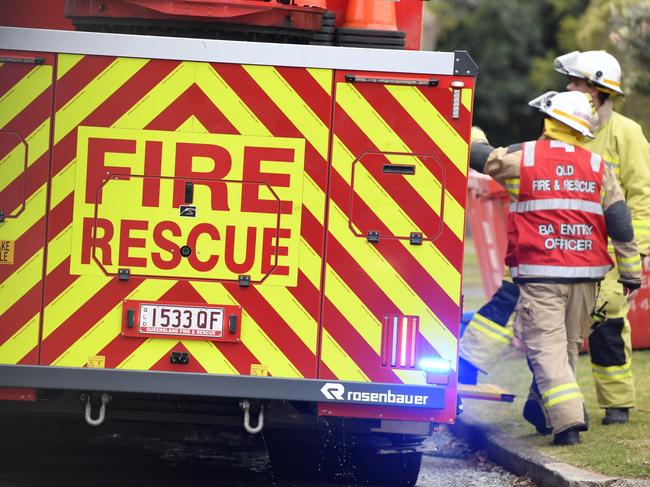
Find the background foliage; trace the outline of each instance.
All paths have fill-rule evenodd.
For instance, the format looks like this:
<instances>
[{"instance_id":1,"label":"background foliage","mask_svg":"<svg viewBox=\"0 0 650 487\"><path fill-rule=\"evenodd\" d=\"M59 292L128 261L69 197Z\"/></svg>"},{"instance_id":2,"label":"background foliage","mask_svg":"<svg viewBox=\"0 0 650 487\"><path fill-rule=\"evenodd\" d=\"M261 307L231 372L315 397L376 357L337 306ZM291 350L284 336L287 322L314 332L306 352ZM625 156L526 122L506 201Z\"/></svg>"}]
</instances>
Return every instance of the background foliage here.
<instances>
[{"instance_id":1,"label":"background foliage","mask_svg":"<svg viewBox=\"0 0 650 487\"><path fill-rule=\"evenodd\" d=\"M467 50L480 67L475 96L474 123L484 128L493 144L502 145L537 138L542 117L526 105L528 101L547 90L563 91L567 82L565 77L555 72L552 67L553 59L558 55L575 50L605 49L619 59L623 69L623 87L626 97L617 101L615 109L641 123L647 138L650 131L650 0L531 0L524 2L516 0L433 0L427 3L434 15L437 37L430 48L444 51Z\"/></svg>"}]
</instances>

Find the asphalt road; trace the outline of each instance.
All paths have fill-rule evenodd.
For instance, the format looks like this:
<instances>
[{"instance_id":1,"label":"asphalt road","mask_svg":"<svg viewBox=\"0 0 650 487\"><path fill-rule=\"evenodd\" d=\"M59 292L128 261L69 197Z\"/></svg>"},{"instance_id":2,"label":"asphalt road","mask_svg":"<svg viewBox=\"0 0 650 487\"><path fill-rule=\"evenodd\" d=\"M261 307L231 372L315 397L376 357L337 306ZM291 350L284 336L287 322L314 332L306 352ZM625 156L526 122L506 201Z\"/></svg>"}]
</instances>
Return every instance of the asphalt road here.
<instances>
[{"instance_id":1,"label":"asphalt road","mask_svg":"<svg viewBox=\"0 0 650 487\"><path fill-rule=\"evenodd\" d=\"M288 482L277 479L270 465L263 435L249 435L237 430L225 430L203 426L180 427L133 423L123 423L93 428L86 425L81 418L75 421L42 421L26 418L0 417L0 487L173 487L211 487L310 486L357 485L348 480L334 484L308 479ZM481 452L470 452L462 442L443 429L428 440L417 485L436 487L459 486L506 486L529 487L535 485L524 479L515 477L487 460Z\"/></svg>"}]
</instances>

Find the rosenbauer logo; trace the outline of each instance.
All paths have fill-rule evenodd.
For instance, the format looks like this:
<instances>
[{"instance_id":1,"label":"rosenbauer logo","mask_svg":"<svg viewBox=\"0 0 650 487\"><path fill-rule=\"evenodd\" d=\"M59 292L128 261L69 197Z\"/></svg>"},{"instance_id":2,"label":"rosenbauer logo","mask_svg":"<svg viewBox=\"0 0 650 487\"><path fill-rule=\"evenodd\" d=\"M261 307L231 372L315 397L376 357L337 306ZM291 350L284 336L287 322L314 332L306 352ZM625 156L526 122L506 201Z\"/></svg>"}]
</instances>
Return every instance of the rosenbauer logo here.
<instances>
[{"instance_id":1,"label":"rosenbauer logo","mask_svg":"<svg viewBox=\"0 0 650 487\"><path fill-rule=\"evenodd\" d=\"M237 280L239 275L249 275L252 282L268 278L266 283L280 285L296 285L300 234L305 139L88 127L78 127L71 269L72 274L95 275L116 274L119 268L129 268L131 276L158 276L163 277Z\"/></svg>"},{"instance_id":2,"label":"rosenbauer logo","mask_svg":"<svg viewBox=\"0 0 650 487\"><path fill-rule=\"evenodd\" d=\"M363 391L355 390L347 390L343 384L337 383L327 383L321 388L321 392L327 400L331 400L355 402L385 405L411 405L426 406L429 398L427 395L394 393L390 389L386 389L385 392Z\"/></svg>"}]
</instances>

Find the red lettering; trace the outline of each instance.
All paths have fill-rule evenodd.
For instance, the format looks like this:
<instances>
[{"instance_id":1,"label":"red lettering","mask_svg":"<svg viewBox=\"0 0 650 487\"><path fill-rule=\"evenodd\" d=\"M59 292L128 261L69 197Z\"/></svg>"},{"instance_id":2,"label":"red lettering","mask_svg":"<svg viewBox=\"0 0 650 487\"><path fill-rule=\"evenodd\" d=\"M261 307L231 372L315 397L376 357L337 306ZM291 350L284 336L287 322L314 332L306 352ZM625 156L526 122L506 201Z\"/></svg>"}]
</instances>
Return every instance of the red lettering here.
<instances>
[{"instance_id":1,"label":"red lettering","mask_svg":"<svg viewBox=\"0 0 650 487\"><path fill-rule=\"evenodd\" d=\"M129 167L105 166L105 157L107 153L135 154L136 150L136 140L114 139L88 138L87 170L86 193L86 203L95 203L96 200L99 205L102 201L102 193L97 191L107 176L107 172L129 176L131 173Z\"/></svg>"},{"instance_id":2,"label":"red lettering","mask_svg":"<svg viewBox=\"0 0 650 487\"><path fill-rule=\"evenodd\" d=\"M82 265L90 263L91 254L94 245L95 249L101 250L101 261L102 265L112 265L112 256L110 242L114 234L114 229L112 223L108 220L101 218L95 219L91 217L86 217L83 221L81 260ZM99 235L98 229L102 229L102 233Z\"/></svg>"},{"instance_id":3,"label":"red lettering","mask_svg":"<svg viewBox=\"0 0 650 487\"><path fill-rule=\"evenodd\" d=\"M167 251L170 255L170 260L164 260L159 252L152 253L151 257L154 265L159 269L166 270L172 269L178 266L181 260L180 250L178 245L164 236L162 232L169 231L174 237L180 237L182 233L179 225L172 221L161 221L154 227L153 234L154 243L161 249Z\"/></svg>"},{"instance_id":4,"label":"red lettering","mask_svg":"<svg viewBox=\"0 0 650 487\"><path fill-rule=\"evenodd\" d=\"M199 254L198 249L197 242L200 235L205 234L212 238L213 241L218 241L220 237L218 230L213 225L206 223L198 223L191 231L188 237L187 245L194 250L188 258L190 265L195 269L202 272L207 272L215 267L219 259L219 255L212 255L203 261L199 260L198 255Z\"/></svg>"},{"instance_id":5,"label":"red lettering","mask_svg":"<svg viewBox=\"0 0 650 487\"><path fill-rule=\"evenodd\" d=\"M147 263L147 259L142 257L131 257L129 254L129 248L144 248L146 244L146 238L135 238L130 235L131 230L139 230L144 231L148 229L148 222L140 220L122 220L120 227L119 263L120 266L129 267L146 267Z\"/></svg>"},{"instance_id":6,"label":"red lettering","mask_svg":"<svg viewBox=\"0 0 650 487\"><path fill-rule=\"evenodd\" d=\"M246 240L246 251L244 260L240 263L236 263L234 256L235 247L241 248L241 245L236 245L236 228L230 225L226 227L225 254L226 266L231 272L238 274L244 274L252 268L255 260L255 249L257 228L248 226Z\"/></svg>"},{"instance_id":7,"label":"red lettering","mask_svg":"<svg viewBox=\"0 0 650 487\"><path fill-rule=\"evenodd\" d=\"M278 243L280 238L290 238L291 234L291 230L286 228L280 228L278 233L276 228L264 228L263 234L262 251L262 264L261 269L262 273L266 274L271 271L276 262L276 247L278 256L288 256L288 246L282 246ZM273 271L273 275L288 275L290 267L278 265Z\"/></svg>"},{"instance_id":8,"label":"red lettering","mask_svg":"<svg viewBox=\"0 0 650 487\"><path fill-rule=\"evenodd\" d=\"M266 173L261 171L261 161L268 161L293 163L295 149L277 148L245 147L244 154L243 179L247 181L262 181L273 187L290 187L290 174L285 174ZM242 184L242 211L257 213L278 213L278 203L276 199L260 199L259 192L261 185L257 184ZM280 200L280 214L292 214L292 202Z\"/></svg>"},{"instance_id":9,"label":"red lettering","mask_svg":"<svg viewBox=\"0 0 650 487\"><path fill-rule=\"evenodd\" d=\"M146 207L158 207L160 194L160 180L162 160L162 142L156 141L147 141L145 145L144 175L143 182L142 205Z\"/></svg>"},{"instance_id":10,"label":"red lettering","mask_svg":"<svg viewBox=\"0 0 650 487\"><path fill-rule=\"evenodd\" d=\"M185 143L178 142L176 146L176 163L173 202L173 206L177 207L184 203L185 183L187 179L192 180L197 185L207 186L211 192L211 205L213 210L228 210L227 191L227 183L219 180L224 179L231 169L231 158L229 152L223 147L207 144ZM214 168L207 172L198 172L193 169L193 159L199 157L208 158L214 160ZM211 179L211 181L196 181L197 178L202 179Z\"/></svg>"}]
</instances>

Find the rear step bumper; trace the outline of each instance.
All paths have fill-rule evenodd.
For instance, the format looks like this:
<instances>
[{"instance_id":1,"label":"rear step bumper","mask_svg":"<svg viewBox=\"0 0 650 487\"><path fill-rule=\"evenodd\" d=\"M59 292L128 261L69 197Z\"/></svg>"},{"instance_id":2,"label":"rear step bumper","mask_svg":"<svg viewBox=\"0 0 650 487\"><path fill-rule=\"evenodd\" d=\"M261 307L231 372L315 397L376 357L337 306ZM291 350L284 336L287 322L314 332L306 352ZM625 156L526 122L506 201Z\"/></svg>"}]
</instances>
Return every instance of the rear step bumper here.
<instances>
[{"instance_id":1,"label":"rear step bumper","mask_svg":"<svg viewBox=\"0 0 650 487\"><path fill-rule=\"evenodd\" d=\"M188 373L63 367L16 365L0 365L0 387L85 391L183 395L209 397L219 397L316 402L324 403L355 404L371 406L392 406L431 409L443 409L445 405L445 388L440 386L331 381L326 380Z\"/></svg>"}]
</instances>

